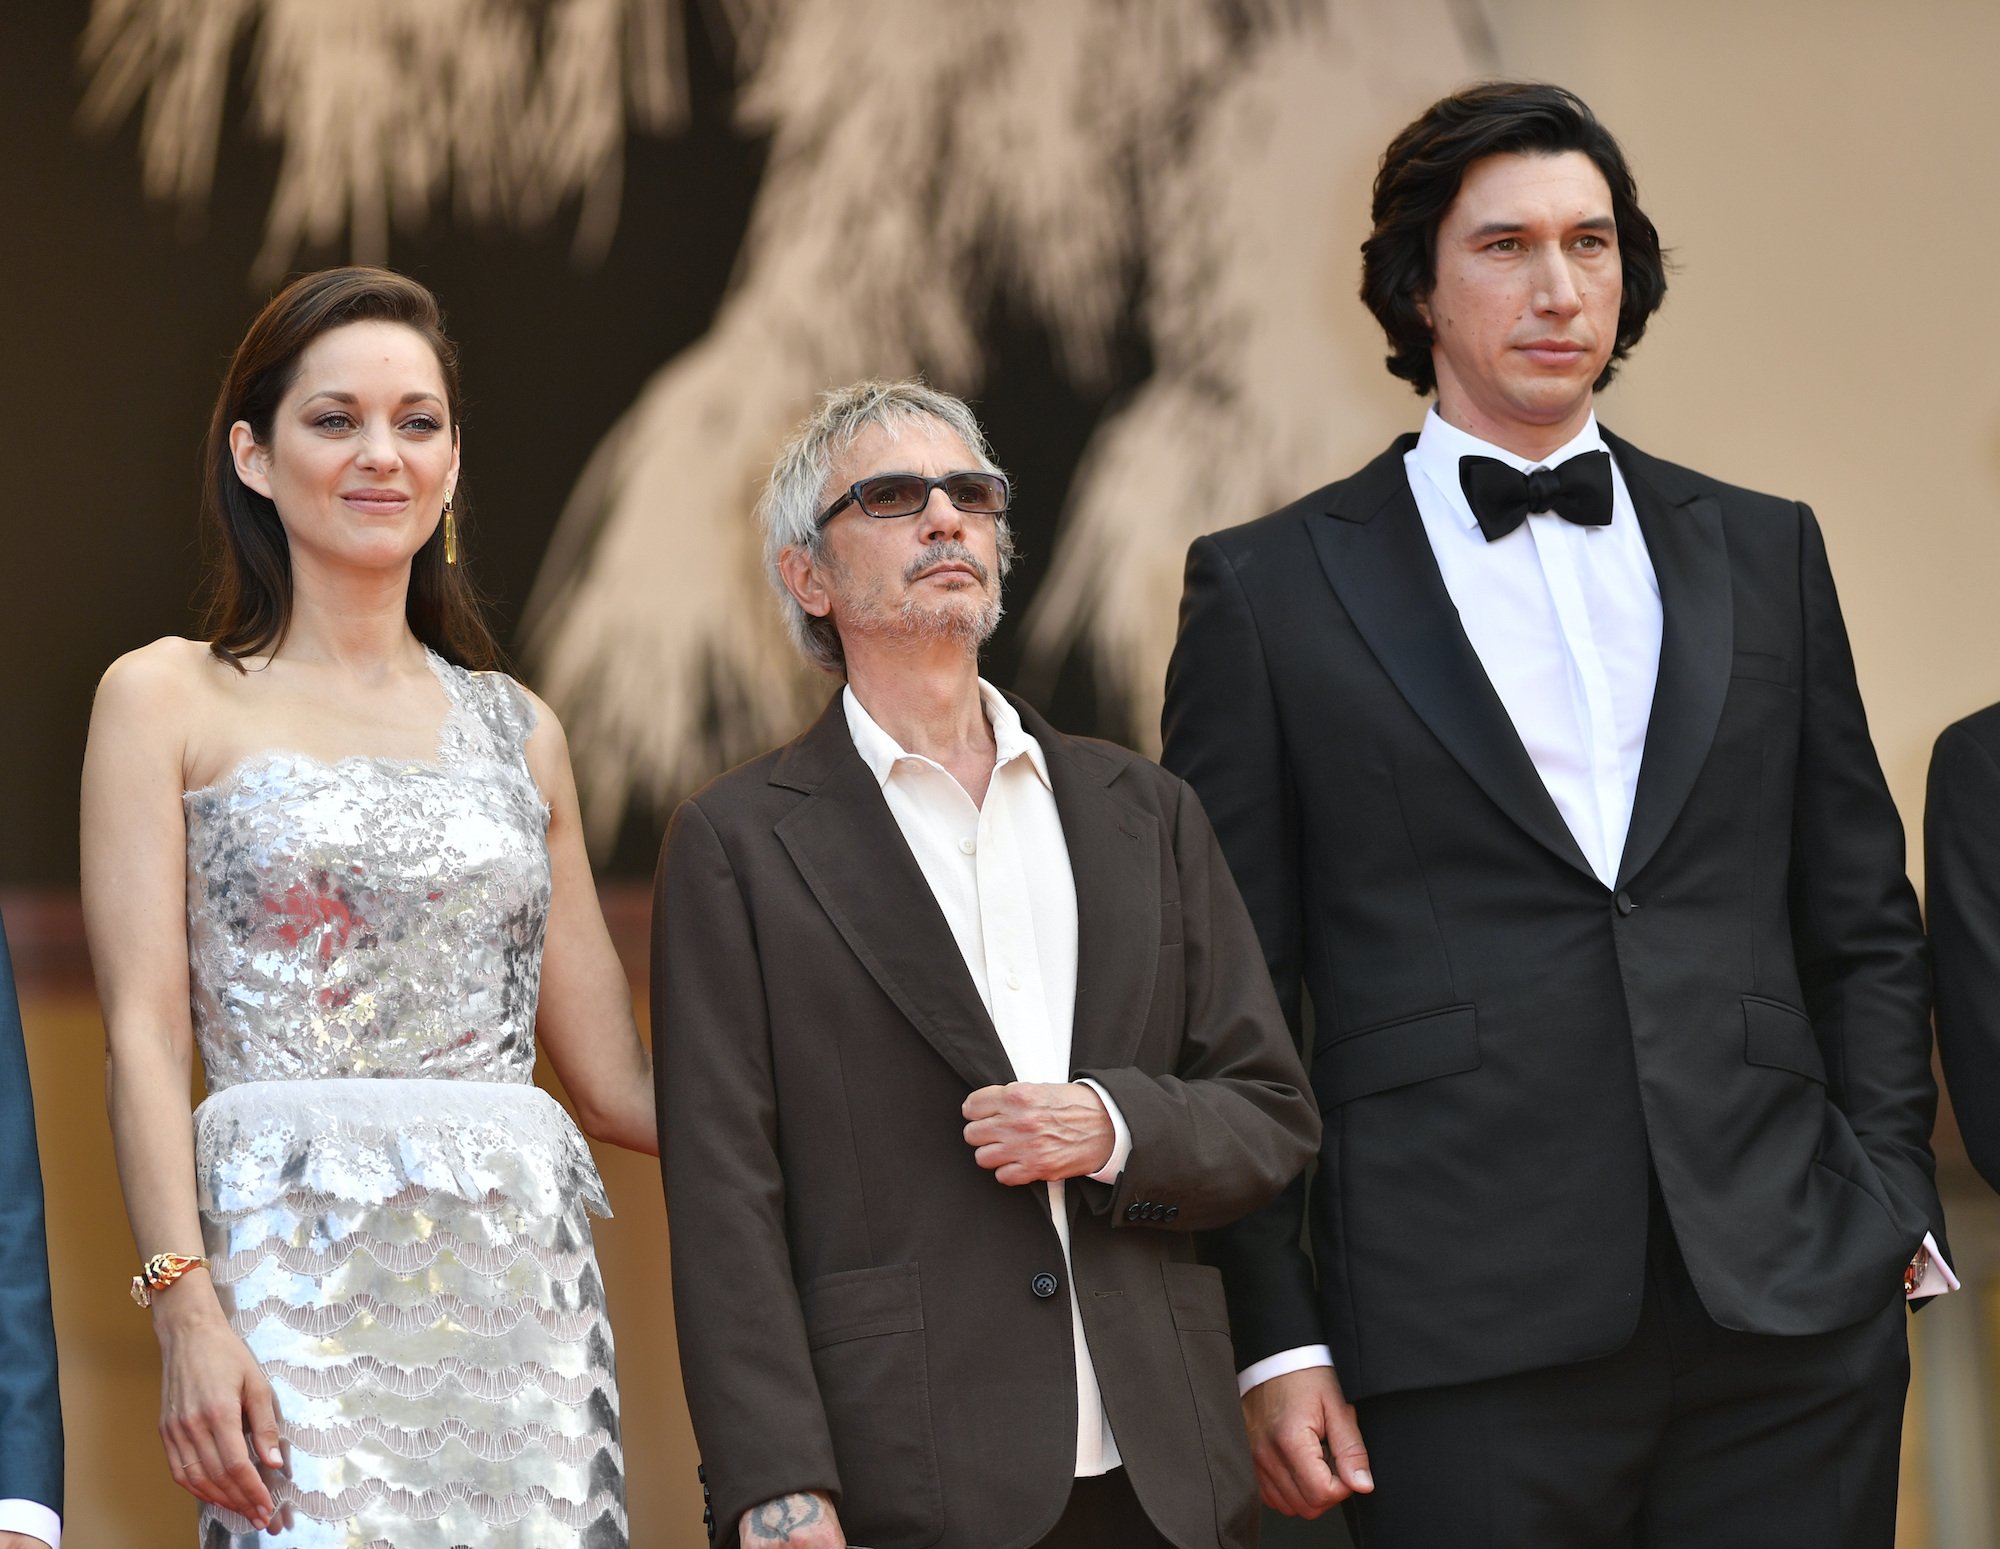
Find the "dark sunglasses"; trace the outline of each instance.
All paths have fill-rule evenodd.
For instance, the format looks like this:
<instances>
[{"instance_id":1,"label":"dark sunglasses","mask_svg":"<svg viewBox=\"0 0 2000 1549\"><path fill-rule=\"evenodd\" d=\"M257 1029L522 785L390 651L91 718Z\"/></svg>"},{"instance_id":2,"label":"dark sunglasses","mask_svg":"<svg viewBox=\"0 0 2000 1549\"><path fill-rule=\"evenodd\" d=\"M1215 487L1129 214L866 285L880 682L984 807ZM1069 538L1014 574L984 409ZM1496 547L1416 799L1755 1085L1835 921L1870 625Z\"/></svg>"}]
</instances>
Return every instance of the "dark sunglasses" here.
<instances>
[{"instance_id":1,"label":"dark sunglasses","mask_svg":"<svg viewBox=\"0 0 2000 1549\"><path fill-rule=\"evenodd\" d=\"M916 473L885 473L857 481L816 519L815 529L821 529L849 504L856 504L867 517L887 519L917 513L927 505L932 489L942 489L950 503L962 513L1002 516L1008 508L1010 489L1005 476L982 471L958 471L930 479Z\"/></svg>"}]
</instances>

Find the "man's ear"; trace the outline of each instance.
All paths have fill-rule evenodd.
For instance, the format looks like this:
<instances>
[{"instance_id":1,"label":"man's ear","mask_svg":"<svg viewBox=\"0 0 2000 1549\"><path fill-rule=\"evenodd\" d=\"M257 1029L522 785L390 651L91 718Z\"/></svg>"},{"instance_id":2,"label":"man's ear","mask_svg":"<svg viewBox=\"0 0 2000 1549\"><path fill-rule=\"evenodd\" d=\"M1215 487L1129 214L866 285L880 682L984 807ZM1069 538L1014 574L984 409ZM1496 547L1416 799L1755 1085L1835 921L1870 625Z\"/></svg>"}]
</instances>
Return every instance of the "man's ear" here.
<instances>
[{"instance_id":1,"label":"man's ear","mask_svg":"<svg viewBox=\"0 0 2000 1549\"><path fill-rule=\"evenodd\" d=\"M823 575L825 556L815 559L801 546L791 545L781 550L778 562L780 574L788 591L801 608L814 617L828 617L832 609L832 598Z\"/></svg>"},{"instance_id":2,"label":"man's ear","mask_svg":"<svg viewBox=\"0 0 2000 1549\"><path fill-rule=\"evenodd\" d=\"M1428 293L1417 294L1412 299L1414 308L1428 330L1435 334L1435 327L1431 313Z\"/></svg>"},{"instance_id":3,"label":"man's ear","mask_svg":"<svg viewBox=\"0 0 2000 1549\"><path fill-rule=\"evenodd\" d=\"M239 420L230 427L229 441L238 478L251 490L271 499L269 471L270 457L268 449L257 442L253 431L247 422Z\"/></svg>"}]
</instances>

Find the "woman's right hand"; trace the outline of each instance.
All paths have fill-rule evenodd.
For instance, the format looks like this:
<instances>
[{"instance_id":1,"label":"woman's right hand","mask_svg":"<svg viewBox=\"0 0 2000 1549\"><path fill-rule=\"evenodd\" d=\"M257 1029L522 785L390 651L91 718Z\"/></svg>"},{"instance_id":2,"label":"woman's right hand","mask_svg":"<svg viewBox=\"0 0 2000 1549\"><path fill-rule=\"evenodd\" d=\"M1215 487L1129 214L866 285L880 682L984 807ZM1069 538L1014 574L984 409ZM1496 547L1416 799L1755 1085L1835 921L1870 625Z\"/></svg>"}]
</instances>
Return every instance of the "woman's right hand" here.
<instances>
[{"instance_id":1,"label":"woman's right hand","mask_svg":"<svg viewBox=\"0 0 2000 1549\"><path fill-rule=\"evenodd\" d=\"M228 1325L205 1278L198 1275L162 1293L154 1316L164 1367L160 1430L174 1482L206 1502L238 1512L260 1530L270 1521L275 1505L257 1464L275 1471L283 1468L276 1400L269 1382L246 1344Z\"/></svg>"}]
</instances>

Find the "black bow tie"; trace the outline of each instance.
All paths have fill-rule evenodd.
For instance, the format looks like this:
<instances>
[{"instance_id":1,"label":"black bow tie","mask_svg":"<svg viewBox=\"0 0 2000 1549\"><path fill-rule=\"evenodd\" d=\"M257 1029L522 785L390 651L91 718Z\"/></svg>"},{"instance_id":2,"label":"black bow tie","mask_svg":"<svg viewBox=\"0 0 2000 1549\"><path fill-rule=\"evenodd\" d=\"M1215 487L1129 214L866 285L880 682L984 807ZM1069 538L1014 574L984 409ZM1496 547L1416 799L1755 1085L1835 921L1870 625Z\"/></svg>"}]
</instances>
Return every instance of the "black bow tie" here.
<instances>
[{"instance_id":1,"label":"black bow tie","mask_svg":"<svg viewBox=\"0 0 2000 1549\"><path fill-rule=\"evenodd\" d=\"M1525 474L1498 459L1474 455L1460 457L1460 482L1487 542L1492 542L1516 530L1531 512L1547 511L1580 526L1606 526L1612 521L1613 484L1610 454L1599 449L1574 456L1555 469L1537 468Z\"/></svg>"}]
</instances>

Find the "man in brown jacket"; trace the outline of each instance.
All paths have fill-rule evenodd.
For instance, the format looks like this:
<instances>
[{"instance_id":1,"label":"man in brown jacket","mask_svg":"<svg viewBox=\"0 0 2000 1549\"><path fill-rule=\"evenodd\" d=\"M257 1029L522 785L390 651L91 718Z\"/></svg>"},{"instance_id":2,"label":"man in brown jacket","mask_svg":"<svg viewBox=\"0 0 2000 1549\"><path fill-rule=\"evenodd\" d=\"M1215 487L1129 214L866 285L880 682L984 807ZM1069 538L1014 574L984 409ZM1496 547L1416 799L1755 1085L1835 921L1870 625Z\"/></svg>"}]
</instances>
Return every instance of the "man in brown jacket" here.
<instances>
[{"instance_id":1,"label":"man in brown jacket","mask_svg":"<svg viewBox=\"0 0 2000 1549\"><path fill-rule=\"evenodd\" d=\"M669 828L656 895L653 997L679 1345L716 1530L742 1546L1000 1549L1059 1546L1247 1549L1255 1537L1256 1489L1240 1417L1220 1279L1195 1258L1192 1232L1231 1221L1274 1197L1311 1155L1320 1128L1247 917L1198 804L1183 783L1119 747L1067 737L977 677L977 652L999 618L1008 489L965 405L918 383L864 383L829 394L781 456L760 507L768 562L801 651L847 684L801 738L722 777L682 805Z\"/></svg>"}]
</instances>

